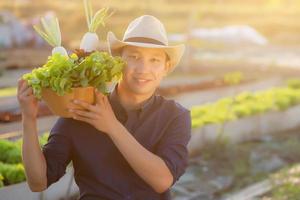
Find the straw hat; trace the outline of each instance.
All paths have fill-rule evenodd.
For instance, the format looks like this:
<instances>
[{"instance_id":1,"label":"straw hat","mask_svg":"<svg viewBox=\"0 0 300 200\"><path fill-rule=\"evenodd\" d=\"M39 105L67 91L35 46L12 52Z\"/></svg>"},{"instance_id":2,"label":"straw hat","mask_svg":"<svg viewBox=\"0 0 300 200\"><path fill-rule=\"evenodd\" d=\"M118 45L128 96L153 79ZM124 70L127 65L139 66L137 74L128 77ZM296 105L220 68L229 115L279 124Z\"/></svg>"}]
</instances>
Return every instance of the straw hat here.
<instances>
[{"instance_id":1,"label":"straw hat","mask_svg":"<svg viewBox=\"0 0 300 200\"><path fill-rule=\"evenodd\" d=\"M121 48L128 45L133 46L164 49L170 59L170 68L169 72L171 72L179 62L184 52L185 46L182 44L173 46L169 46L166 31L163 24L159 20L153 16L149 15L144 15L137 18L132 21L128 26L125 32L122 40L117 39L113 32L108 32L107 38L109 50L110 54L114 56L119 55Z\"/></svg>"}]
</instances>

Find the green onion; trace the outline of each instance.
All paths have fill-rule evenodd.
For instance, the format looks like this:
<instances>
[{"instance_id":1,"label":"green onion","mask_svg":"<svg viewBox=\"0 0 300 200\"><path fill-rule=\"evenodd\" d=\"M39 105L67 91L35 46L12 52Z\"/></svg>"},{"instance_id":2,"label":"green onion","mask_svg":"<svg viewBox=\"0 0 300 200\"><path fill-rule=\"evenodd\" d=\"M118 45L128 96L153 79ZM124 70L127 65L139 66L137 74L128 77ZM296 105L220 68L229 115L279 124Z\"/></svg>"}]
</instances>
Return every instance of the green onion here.
<instances>
[{"instance_id":1,"label":"green onion","mask_svg":"<svg viewBox=\"0 0 300 200\"><path fill-rule=\"evenodd\" d=\"M36 25L33 26L35 30L47 43L53 47L52 54L59 53L66 56L68 55L66 50L61 45L61 33L58 20L57 18L53 16L50 16L46 18L41 18L41 23L42 27L40 27Z\"/></svg>"}]
</instances>

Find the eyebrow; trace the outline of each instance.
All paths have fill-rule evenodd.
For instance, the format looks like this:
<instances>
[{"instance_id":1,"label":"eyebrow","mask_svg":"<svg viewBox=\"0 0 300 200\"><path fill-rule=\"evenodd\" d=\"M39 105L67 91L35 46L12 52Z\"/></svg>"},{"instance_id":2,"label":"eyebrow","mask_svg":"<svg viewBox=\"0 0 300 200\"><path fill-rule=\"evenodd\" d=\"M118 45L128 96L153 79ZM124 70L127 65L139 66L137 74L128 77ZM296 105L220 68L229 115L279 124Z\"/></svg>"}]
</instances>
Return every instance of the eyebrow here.
<instances>
[{"instance_id":1,"label":"eyebrow","mask_svg":"<svg viewBox=\"0 0 300 200\"><path fill-rule=\"evenodd\" d=\"M156 53L151 55L159 57L161 57L162 59L163 55L161 54Z\"/></svg>"},{"instance_id":2,"label":"eyebrow","mask_svg":"<svg viewBox=\"0 0 300 200\"><path fill-rule=\"evenodd\" d=\"M142 52L136 49L135 50L131 50L127 53L129 54L138 53L140 54ZM154 53L150 55L153 56L163 58L163 55L159 53Z\"/></svg>"}]
</instances>

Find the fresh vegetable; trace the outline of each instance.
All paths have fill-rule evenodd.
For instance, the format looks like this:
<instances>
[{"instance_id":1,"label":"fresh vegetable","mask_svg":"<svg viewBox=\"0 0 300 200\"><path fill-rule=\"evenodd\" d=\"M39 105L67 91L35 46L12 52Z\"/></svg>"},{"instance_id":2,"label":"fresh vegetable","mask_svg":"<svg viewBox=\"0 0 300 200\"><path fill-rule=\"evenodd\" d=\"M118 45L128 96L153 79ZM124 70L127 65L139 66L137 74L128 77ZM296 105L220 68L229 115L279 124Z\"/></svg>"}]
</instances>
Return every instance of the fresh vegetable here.
<instances>
[{"instance_id":1,"label":"fresh vegetable","mask_svg":"<svg viewBox=\"0 0 300 200\"><path fill-rule=\"evenodd\" d=\"M26 180L24 168L22 162L21 153L22 139L20 139L15 141L5 140L0 140L0 187L4 187L2 186L7 185L18 183ZM49 136L49 132L47 132L40 136L39 137L39 141L41 148L45 145L47 141Z\"/></svg>"},{"instance_id":2,"label":"fresh vegetable","mask_svg":"<svg viewBox=\"0 0 300 200\"><path fill-rule=\"evenodd\" d=\"M4 186L4 183L3 182L4 178L2 174L0 174L0 188Z\"/></svg>"},{"instance_id":3,"label":"fresh vegetable","mask_svg":"<svg viewBox=\"0 0 300 200\"><path fill-rule=\"evenodd\" d=\"M21 139L14 141L6 140L2 139L1 141L0 139L0 162L11 164L15 164L23 162L22 161L21 153L22 143L22 139ZM39 138L39 143L41 147L46 144L47 141L49 136L49 132L45 133L41 136Z\"/></svg>"},{"instance_id":4,"label":"fresh vegetable","mask_svg":"<svg viewBox=\"0 0 300 200\"><path fill-rule=\"evenodd\" d=\"M80 49L84 50L86 52L90 52L95 51L100 44L98 36L96 33L96 31L100 25L104 26L105 24L105 20L113 14L111 12L108 16L107 14L108 12L108 8L103 8L95 13L93 16L93 12L91 4L89 0L84 0L84 8L88 27L88 31L83 37L80 44Z\"/></svg>"},{"instance_id":5,"label":"fresh vegetable","mask_svg":"<svg viewBox=\"0 0 300 200\"><path fill-rule=\"evenodd\" d=\"M294 79L296 78L292 79L288 79L287 81L287 84L289 87L297 89L298 88L299 90L300 86L300 79Z\"/></svg>"},{"instance_id":6,"label":"fresh vegetable","mask_svg":"<svg viewBox=\"0 0 300 200\"><path fill-rule=\"evenodd\" d=\"M25 174L24 167L21 163L15 164L7 164L0 162L0 173L3 177L3 182L5 182L7 184L13 184L21 182L26 180Z\"/></svg>"},{"instance_id":7,"label":"fresh vegetable","mask_svg":"<svg viewBox=\"0 0 300 200\"><path fill-rule=\"evenodd\" d=\"M5 163L18 163L22 162L21 154L21 150L20 146L13 142L6 140L0 140L0 161L4 162Z\"/></svg>"},{"instance_id":8,"label":"fresh vegetable","mask_svg":"<svg viewBox=\"0 0 300 200\"><path fill-rule=\"evenodd\" d=\"M226 121L234 120L240 118L254 115L264 113L268 111L275 110L284 110L294 105L300 104L300 88L284 87L277 87L279 88L274 88L264 91L260 91L255 93L245 92L238 95L233 98L224 98L216 102L212 103L208 103L204 105L198 106L194 106L191 110L192 124L192 128L201 127L208 124L219 123L223 123Z\"/></svg>"},{"instance_id":9,"label":"fresh vegetable","mask_svg":"<svg viewBox=\"0 0 300 200\"><path fill-rule=\"evenodd\" d=\"M120 57L113 57L105 52L101 52L95 51L88 56L81 60L80 61L76 54L72 54L70 58L63 56L59 54L55 54L49 57L47 62L44 66L35 69L31 72L23 75L23 79L27 81L29 85L33 88L33 92L35 96L39 99L41 99L41 92L42 88L50 88L54 91L61 96L66 93L71 92L71 89L75 87L81 87L92 86L96 88L103 93L107 93L106 83L108 82L121 80L122 74L122 70L125 63Z\"/></svg>"},{"instance_id":10,"label":"fresh vegetable","mask_svg":"<svg viewBox=\"0 0 300 200\"><path fill-rule=\"evenodd\" d=\"M234 72L226 73L223 77L224 84L225 83L229 85L234 85L238 84L242 81L244 80L244 76L242 72L236 71Z\"/></svg>"},{"instance_id":11,"label":"fresh vegetable","mask_svg":"<svg viewBox=\"0 0 300 200\"><path fill-rule=\"evenodd\" d=\"M49 57L46 64L39 68L33 69L32 72L24 74L22 78L28 82L28 85L32 87L34 95L39 99L41 99L41 93L42 87L51 88L59 94L63 95L63 91L70 90L71 86L71 81L70 77L72 69L76 66L76 61L77 57L73 55L70 58L57 53Z\"/></svg>"},{"instance_id":12,"label":"fresh vegetable","mask_svg":"<svg viewBox=\"0 0 300 200\"><path fill-rule=\"evenodd\" d=\"M41 18L41 20L42 28L39 27L35 25L33 26L36 32L46 41L53 47L52 54L53 55L56 53L58 53L65 56L68 56L68 54L65 48L61 46L61 34L58 20L56 17L52 16L48 16L47 18Z\"/></svg>"}]
</instances>

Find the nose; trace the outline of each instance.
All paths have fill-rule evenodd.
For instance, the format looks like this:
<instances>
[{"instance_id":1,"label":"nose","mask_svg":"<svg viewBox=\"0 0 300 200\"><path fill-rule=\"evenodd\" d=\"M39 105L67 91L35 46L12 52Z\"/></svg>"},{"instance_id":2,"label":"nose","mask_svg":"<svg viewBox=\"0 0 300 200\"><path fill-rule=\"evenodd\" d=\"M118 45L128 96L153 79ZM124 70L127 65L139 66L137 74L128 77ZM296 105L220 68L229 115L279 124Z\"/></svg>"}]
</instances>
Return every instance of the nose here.
<instances>
[{"instance_id":1,"label":"nose","mask_svg":"<svg viewBox=\"0 0 300 200\"><path fill-rule=\"evenodd\" d=\"M147 62L147 60L143 58L144 59L140 59L140 61L136 69L136 72L141 73L146 73L150 71L150 67L151 67L149 62Z\"/></svg>"}]
</instances>

